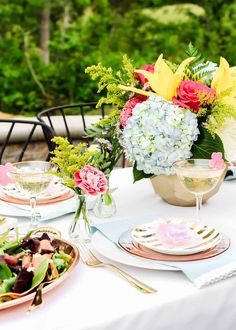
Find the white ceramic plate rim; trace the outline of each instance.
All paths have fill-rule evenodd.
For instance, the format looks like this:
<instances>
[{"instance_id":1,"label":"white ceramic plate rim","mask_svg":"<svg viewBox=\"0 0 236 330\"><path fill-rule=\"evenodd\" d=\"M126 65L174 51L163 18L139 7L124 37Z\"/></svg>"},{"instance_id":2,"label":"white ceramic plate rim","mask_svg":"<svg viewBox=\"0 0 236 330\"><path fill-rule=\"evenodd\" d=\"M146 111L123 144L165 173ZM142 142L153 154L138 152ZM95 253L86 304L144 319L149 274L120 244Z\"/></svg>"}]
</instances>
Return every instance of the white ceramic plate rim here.
<instances>
[{"instance_id":1,"label":"white ceramic plate rim","mask_svg":"<svg viewBox=\"0 0 236 330\"><path fill-rule=\"evenodd\" d=\"M97 252L103 256L118 263L130 266L146 269L158 270L173 271L179 271L179 269L174 267L167 266L153 260L149 260L136 256L129 254L120 248L119 248L102 234L97 230L92 237L92 245Z\"/></svg>"}]
</instances>

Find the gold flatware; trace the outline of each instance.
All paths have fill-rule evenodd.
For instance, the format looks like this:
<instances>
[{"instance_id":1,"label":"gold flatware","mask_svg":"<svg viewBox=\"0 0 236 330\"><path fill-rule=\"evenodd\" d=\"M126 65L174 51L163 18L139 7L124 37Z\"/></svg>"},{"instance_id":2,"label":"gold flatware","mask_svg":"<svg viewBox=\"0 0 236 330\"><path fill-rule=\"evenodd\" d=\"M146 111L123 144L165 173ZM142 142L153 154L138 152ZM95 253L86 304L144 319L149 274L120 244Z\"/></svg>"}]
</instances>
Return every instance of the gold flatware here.
<instances>
[{"instance_id":1,"label":"gold flatware","mask_svg":"<svg viewBox=\"0 0 236 330\"><path fill-rule=\"evenodd\" d=\"M55 281L57 279L52 279L54 280L48 280L50 281L43 282L37 287L36 292L31 304L28 309L29 313L30 312L41 306L42 302L43 302L42 297L42 290L44 286L51 283Z\"/></svg>"},{"instance_id":2,"label":"gold flatware","mask_svg":"<svg viewBox=\"0 0 236 330\"><path fill-rule=\"evenodd\" d=\"M90 267L105 267L111 269L115 271L128 281L130 284L140 291L144 293L155 293L158 291L157 290L143 283L119 268L112 264L110 264L104 263L97 258L91 251L87 246L86 244L80 243L79 242L78 246L80 253L81 258L84 264L85 264Z\"/></svg>"}]
</instances>

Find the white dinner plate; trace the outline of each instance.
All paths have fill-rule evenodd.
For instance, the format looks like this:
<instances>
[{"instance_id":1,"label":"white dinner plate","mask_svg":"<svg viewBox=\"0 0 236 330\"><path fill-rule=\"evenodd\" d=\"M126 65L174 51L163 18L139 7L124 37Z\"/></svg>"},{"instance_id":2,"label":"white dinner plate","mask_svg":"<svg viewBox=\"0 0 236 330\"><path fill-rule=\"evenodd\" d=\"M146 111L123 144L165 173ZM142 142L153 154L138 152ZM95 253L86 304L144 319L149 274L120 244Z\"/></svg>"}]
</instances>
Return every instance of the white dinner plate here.
<instances>
[{"instance_id":1,"label":"white dinner plate","mask_svg":"<svg viewBox=\"0 0 236 330\"><path fill-rule=\"evenodd\" d=\"M157 270L174 271L179 271L179 269L174 267L167 266L158 262L151 260L146 259L146 260L142 258L133 256L127 253L109 240L103 235L98 231L97 231L93 234L92 239L92 244L95 250L102 255L109 259L119 263L131 266L140 268Z\"/></svg>"},{"instance_id":2,"label":"white dinner plate","mask_svg":"<svg viewBox=\"0 0 236 330\"><path fill-rule=\"evenodd\" d=\"M160 222L155 221L143 224L138 226L132 230L131 235L132 239L143 246L147 248L156 252L173 255L190 255L205 251L219 244L222 239L222 235L219 231L214 228L204 224L194 222L186 221L179 219L171 219L163 223L166 225L170 225L175 226L184 225L186 229L190 232L191 236L191 240L188 247L171 247L165 246L162 242L158 240L157 234L158 226L161 225ZM196 236L197 240L193 241Z\"/></svg>"},{"instance_id":3,"label":"white dinner plate","mask_svg":"<svg viewBox=\"0 0 236 330\"><path fill-rule=\"evenodd\" d=\"M60 183L57 182L53 183L55 182L51 183L54 185L56 189L55 190L53 193L47 194L47 190L46 190L37 196L37 200L40 201L44 201L53 199L61 196L65 194L69 191L69 188L65 186ZM18 189L17 188L14 184L10 184L2 188L2 191L5 195L25 201L29 199L25 194Z\"/></svg>"}]
</instances>

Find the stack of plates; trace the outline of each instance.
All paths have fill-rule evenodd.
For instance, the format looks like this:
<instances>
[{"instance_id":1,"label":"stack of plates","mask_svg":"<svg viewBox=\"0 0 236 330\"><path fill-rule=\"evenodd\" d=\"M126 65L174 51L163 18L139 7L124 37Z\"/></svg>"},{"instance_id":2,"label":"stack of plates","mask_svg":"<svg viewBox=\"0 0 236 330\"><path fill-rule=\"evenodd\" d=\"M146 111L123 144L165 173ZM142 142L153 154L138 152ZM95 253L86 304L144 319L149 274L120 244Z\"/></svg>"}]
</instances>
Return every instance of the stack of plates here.
<instances>
[{"instance_id":1,"label":"stack of plates","mask_svg":"<svg viewBox=\"0 0 236 330\"><path fill-rule=\"evenodd\" d=\"M70 189L67 187L56 181L55 181L50 184L49 188L37 196L37 205L43 205L55 203L63 201L68 199L74 196L74 192ZM29 204L29 199L19 190L17 188L14 184L10 184L2 188L1 194L0 196L0 200L10 203L16 204L27 205Z\"/></svg>"},{"instance_id":2,"label":"stack of plates","mask_svg":"<svg viewBox=\"0 0 236 330\"><path fill-rule=\"evenodd\" d=\"M230 245L230 241L228 237L212 227L204 224L173 219L175 220L168 220L167 223L172 224L180 223L186 225L190 231L199 236L199 240L193 242L193 244L187 247L172 247L166 246L159 241L156 232L158 228L159 221L150 222L136 227L121 234L117 243L117 245L109 240L98 231L93 235L92 242L96 250L101 254L117 262L141 268L167 270L178 270L175 264L174 268L170 266L169 262L186 262L211 258L222 253L228 249ZM164 263L168 262L168 266Z\"/></svg>"}]
</instances>

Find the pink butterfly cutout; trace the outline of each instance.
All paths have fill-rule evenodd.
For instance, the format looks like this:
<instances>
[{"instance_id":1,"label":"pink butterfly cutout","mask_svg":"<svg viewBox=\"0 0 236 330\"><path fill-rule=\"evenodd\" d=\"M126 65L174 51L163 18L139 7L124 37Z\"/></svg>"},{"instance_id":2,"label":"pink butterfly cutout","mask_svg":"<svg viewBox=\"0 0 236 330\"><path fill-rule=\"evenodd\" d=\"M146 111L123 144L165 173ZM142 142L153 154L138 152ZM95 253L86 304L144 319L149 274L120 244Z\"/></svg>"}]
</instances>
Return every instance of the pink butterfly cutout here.
<instances>
[{"instance_id":1,"label":"pink butterfly cutout","mask_svg":"<svg viewBox=\"0 0 236 330\"><path fill-rule=\"evenodd\" d=\"M0 185L5 186L9 184L10 183L12 183L12 180L8 174L9 172L13 172L14 170L14 168L12 164L8 163L5 165L0 165Z\"/></svg>"},{"instance_id":2,"label":"pink butterfly cutout","mask_svg":"<svg viewBox=\"0 0 236 330\"><path fill-rule=\"evenodd\" d=\"M213 152L211 156L211 160L209 162L209 166L214 169L222 169L224 166L224 160L222 158L222 153L220 152Z\"/></svg>"}]
</instances>

